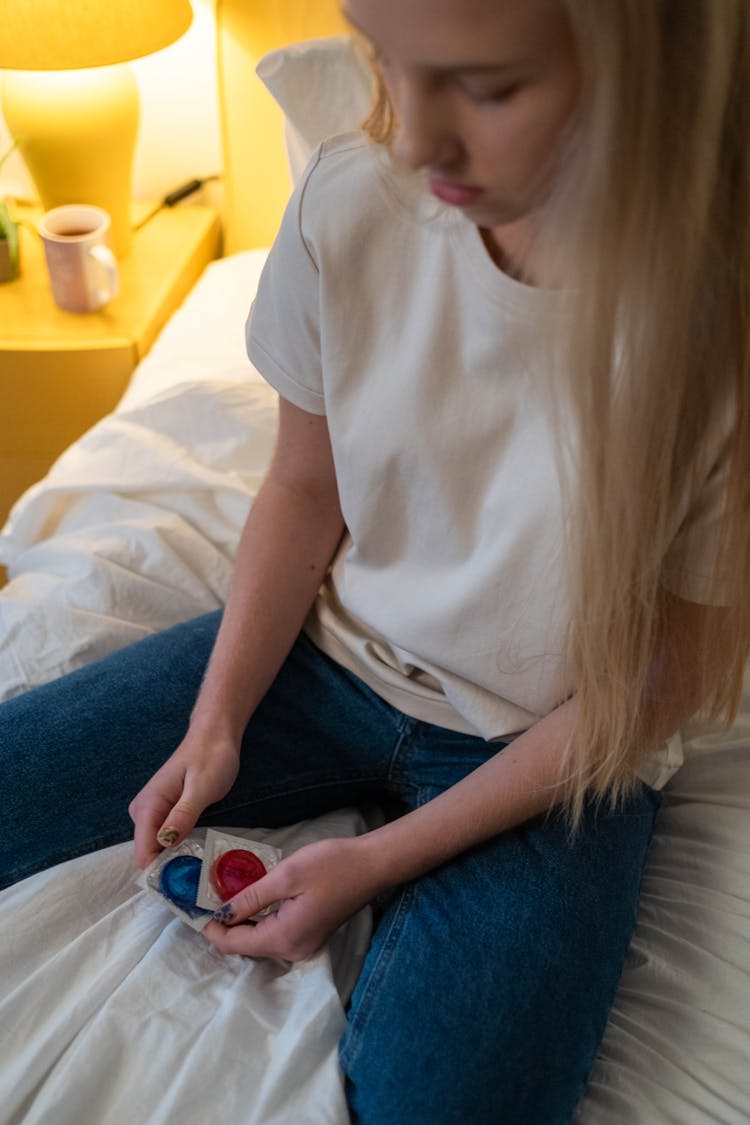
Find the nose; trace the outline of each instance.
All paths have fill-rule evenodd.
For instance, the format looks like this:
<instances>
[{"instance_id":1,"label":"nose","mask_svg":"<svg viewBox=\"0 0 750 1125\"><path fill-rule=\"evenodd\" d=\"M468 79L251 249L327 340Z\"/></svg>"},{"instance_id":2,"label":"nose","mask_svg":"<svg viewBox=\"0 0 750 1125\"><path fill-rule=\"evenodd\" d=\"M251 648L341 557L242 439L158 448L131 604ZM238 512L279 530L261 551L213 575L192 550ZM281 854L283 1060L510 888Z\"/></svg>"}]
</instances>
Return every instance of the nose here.
<instances>
[{"instance_id":1,"label":"nose","mask_svg":"<svg viewBox=\"0 0 750 1125\"><path fill-rule=\"evenodd\" d=\"M400 163L415 170L425 167L445 167L456 163L462 152L462 144L452 122L448 107L438 91L432 90L426 82L409 76L403 76L391 83L389 91L396 119L396 129L391 144L392 155Z\"/></svg>"}]
</instances>

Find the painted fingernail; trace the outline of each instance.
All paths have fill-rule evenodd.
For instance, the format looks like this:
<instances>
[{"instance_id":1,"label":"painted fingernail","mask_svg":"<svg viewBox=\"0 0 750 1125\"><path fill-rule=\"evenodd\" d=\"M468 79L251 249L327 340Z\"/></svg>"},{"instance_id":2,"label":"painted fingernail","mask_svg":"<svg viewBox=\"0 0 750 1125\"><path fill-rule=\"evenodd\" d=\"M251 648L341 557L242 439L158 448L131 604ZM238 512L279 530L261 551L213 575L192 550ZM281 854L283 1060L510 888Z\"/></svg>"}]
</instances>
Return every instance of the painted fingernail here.
<instances>
[{"instance_id":1,"label":"painted fingernail","mask_svg":"<svg viewBox=\"0 0 750 1125\"><path fill-rule=\"evenodd\" d=\"M161 829L157 835L157 839L160 844L166 847L173 846L179 838L180 834L177 828L169 826Z\"/></svg>"},{"instance_id":2,"label":"painted fingernail","mask_svg":"<svg viewBox=\"0 0 750 1125\"><path fill-rule=\"evenodd\" d=\"M213 920L223 924L227 924L233 921L235 917L234 909L230 903L226 903L213 914Z\"/></svg>"}]
</instances>

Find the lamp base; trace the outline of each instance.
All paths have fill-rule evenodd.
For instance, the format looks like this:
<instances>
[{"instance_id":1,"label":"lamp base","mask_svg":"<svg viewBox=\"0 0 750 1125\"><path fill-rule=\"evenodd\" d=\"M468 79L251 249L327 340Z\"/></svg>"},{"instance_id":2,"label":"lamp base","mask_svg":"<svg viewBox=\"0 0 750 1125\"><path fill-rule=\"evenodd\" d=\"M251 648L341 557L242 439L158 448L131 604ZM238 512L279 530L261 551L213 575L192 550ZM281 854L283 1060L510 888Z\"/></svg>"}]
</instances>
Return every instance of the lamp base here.
<instances>
[{"instance_id":1,"label":"lamp base","mask_svg":"<svg viewBox=\"0 0 750 1125\"><path fill-rule=\"evenodd\" d=\"M139 99L136 81L130 66L123 65L70 71L5 71L2 78L2 109L10 132L15 137L45 210L67 203L92 204L103 208L111 215L111 247L118 257L127 254L132 242L130 211L132 169L139 118Z\"/></svg>"}]
</instances>

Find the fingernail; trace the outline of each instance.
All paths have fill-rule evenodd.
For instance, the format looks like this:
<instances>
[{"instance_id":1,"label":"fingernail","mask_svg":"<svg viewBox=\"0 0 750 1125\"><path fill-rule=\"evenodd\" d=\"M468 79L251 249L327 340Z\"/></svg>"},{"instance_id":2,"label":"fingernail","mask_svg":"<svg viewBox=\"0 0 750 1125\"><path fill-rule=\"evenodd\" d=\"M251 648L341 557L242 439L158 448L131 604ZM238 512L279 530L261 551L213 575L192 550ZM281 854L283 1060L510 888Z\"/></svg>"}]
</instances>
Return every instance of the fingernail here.
<instances>
[{"instance_id":1,"label":"fingernail","mask_svg":"<svg viewBox=\"0 0 750 1125\"><path fill-rule=\"evenodd\" d=\"M230 903L226 903L213 914L213 920L223 924L227 924L233 921L235 917L234 909Z\"/></svg>"},{"instance_id":2,"label":"fingernail","mask_svg":"<svg viewBox=\"0 0 750 1125\"><path fill-rule=\"evenodd\" d=\"M173 846L179 838L180 833L178 829L172 826L161 829L157 836L157 839L159 843L166 847Z\"/></svg>"}]
</instances>

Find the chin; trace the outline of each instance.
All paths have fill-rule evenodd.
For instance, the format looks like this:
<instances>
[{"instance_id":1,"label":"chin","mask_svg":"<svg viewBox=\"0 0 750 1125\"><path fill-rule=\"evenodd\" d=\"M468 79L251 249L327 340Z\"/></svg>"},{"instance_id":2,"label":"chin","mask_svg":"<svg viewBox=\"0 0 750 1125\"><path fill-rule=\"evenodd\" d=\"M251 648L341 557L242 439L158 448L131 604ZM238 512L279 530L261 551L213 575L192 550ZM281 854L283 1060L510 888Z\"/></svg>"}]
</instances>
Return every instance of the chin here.
<instances>
[{"instance_id":1,"label":"chin","mask_svg":"<svg viewBox=\"0 0 750 1125\"><path fill-rule=\"evenodd\" d=\"M523 219L531 212L532 208L520 205L513 205L496 203L485 200L481 200L476 203L461 208L462 213L476 225L485 228L501 227L513 224Z\"/></svg>"}]
</instances>

